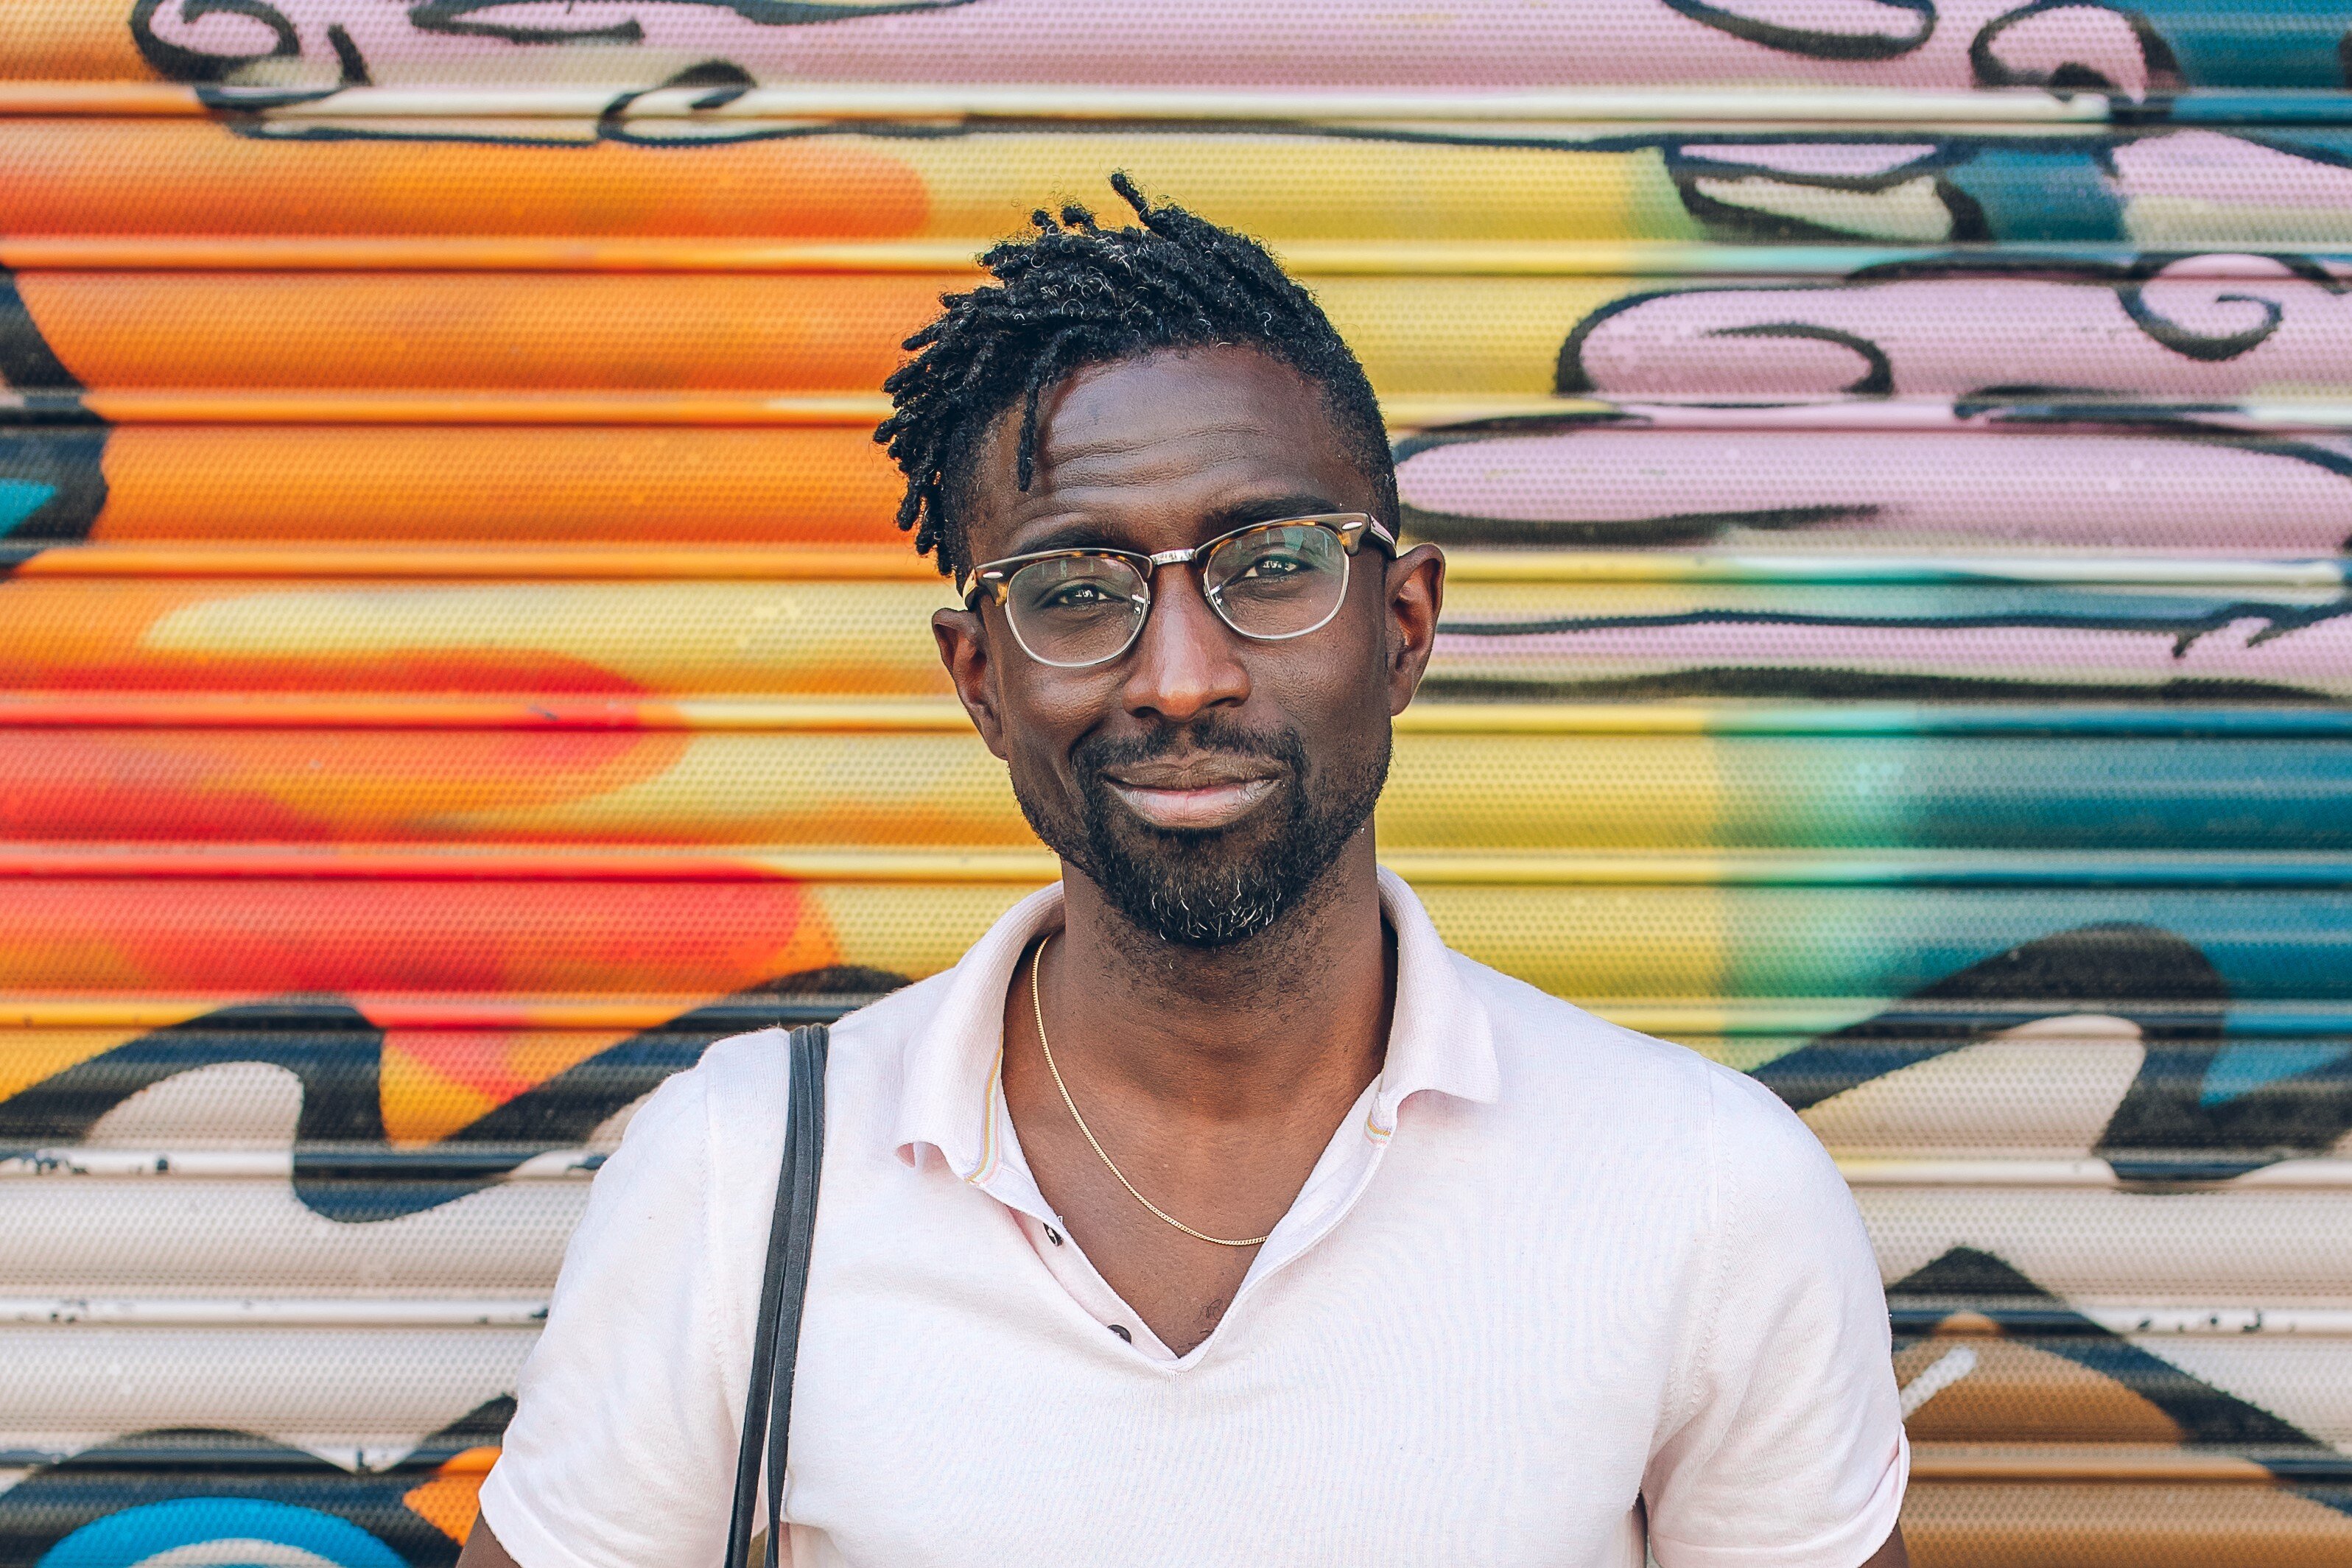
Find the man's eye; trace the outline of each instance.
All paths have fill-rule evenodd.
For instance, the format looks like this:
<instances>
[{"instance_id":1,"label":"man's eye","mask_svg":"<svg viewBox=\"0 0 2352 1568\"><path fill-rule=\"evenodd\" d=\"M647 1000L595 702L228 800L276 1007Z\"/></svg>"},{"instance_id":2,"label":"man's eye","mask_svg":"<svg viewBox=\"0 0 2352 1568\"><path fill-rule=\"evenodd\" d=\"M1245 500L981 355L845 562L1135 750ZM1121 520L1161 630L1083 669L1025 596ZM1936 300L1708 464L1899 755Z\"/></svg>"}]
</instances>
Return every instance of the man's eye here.
<instances>
[{"instance_id":1,"label":"man's eye","mask_svg":"<svg viewBox=\"0 0 2352 1568\"><path fill-rule=\"evenodd\" d=\"M1297 556L1270 554L1252 559L1237 576L1244 579L1277 579L1291 576L1312 570L1311 565Z\"/></svg>"},{"instance_id":2,"label":"man's eye","mask_svg":"<svg viewBox=\"0 0 2352 1568\"><path fill-rule=\"evenodd\" d=\"M1087 582L1066 583L1049 592L1041 602L1041 607L1048 609L1094 609L1119 602L1119 598L1099 584Z\"/></svg>"}]
</instances>

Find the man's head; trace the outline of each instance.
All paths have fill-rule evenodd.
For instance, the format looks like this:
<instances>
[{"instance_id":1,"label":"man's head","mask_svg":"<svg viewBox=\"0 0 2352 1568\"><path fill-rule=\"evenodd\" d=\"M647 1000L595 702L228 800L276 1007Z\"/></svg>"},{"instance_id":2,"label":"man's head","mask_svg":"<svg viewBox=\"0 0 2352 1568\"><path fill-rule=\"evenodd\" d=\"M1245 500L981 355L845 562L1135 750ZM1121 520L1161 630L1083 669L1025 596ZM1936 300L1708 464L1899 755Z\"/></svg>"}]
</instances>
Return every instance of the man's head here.
<instances>
[{"instance_id":1,"label":"man's head","mask_svg":"<svg viewBox=\"0 0 2352 1568\"><path fill-rule=\"evenodd\" d=\"M1039 834L1139 930L1186 946L1219 946L1264 932L1307 896L1342 854L1360 840L1386 774L1391 716L1411 698L1434 633L1443 564L1429 549L1395 556L1396 489L1384 432L1364 372L1312 300L1255 243L1171 207L1150 208L1123 179L1114 179L1145 227L1106 231L1075 207L984 257L1001 284L949 298L943 317L907 343L921 352L887 382L899 410L877 433L909 476L900 522L966 582L972 569L1047 551L1097 549L1140 557L1191 550L1253 524L1319 517L1195 562L1064 559L1078 587L1053 602L1129 615L1149 597L1139 631L1074 649L1048 645L1034 580L977 583L971 608L934 617L942 655L984 739L1008 763L1016 797ZM1263 606L1280 593L1308 608L1286 619Z\"/></svg>"}]
</instances>

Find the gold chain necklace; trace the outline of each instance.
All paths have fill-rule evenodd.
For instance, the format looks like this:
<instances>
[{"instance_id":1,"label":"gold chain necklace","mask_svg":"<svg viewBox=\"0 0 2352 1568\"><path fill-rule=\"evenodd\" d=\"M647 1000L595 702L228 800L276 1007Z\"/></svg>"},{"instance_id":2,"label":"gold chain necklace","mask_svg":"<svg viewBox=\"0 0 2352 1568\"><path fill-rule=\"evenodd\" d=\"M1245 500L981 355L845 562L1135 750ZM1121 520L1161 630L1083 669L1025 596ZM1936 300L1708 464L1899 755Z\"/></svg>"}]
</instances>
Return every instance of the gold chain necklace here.
<instances>
[{"instance_id":1,"label":"gold chain necklace","mask_svg":"<svg viewBox=\"0 0 2352 1568\"><path fill-rule=\"evenodd\" d=\"M1076 1125L1100 1160L1133 1197L1155 1217L1181 1232L1202 1241L1227 1248L1244 1248L1262 1245L1272 1234L1246 1239L1223 1239L1202 1232L1166 1213L1138 1190L1107 1153L1080 1113L1055 1062L1046 1034L1039 995L1039 975L1044 949L1051 938L1050 933L1039 945L1033 959L1030 988L1034 1019L1044 1057L1059 1092Z\"/></svg>"}]
</instances>

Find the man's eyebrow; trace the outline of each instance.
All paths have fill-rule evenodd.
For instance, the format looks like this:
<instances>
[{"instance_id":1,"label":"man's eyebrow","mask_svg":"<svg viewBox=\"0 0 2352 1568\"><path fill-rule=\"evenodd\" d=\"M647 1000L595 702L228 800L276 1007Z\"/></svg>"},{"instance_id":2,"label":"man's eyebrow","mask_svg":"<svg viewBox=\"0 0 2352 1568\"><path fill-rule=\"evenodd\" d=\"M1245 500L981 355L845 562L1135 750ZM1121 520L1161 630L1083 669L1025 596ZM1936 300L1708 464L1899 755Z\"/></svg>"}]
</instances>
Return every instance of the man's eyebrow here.
<instances>
[{"instance_id":1,"label":"man's eyebrow","mask_svg":"<svg viewBox=\"0 0 2352 1568\"><path fill-rule=\"evenodd\" d=\"M1204 537L1213 537L1250 524L1292 517L1329 514L1351 509L1318 494L1297 494L1234 502L1213 510L1205 517Z\"/></svg>"},{"instance_id":2,"label":"man's eyebrow","mask_svg":"<svg viewBox=\"0 0 2352 1568\"><path fill-rule=\"evenodd\" d=\"M1303 494L1242 500L1214 507L1203 515L1200 538L1204 540L1251 524L1297 517L1328 514L1349 509L1320 495ZM1016 554L1027 554L1068 549L1133 549L1133 542L1115 538L1115 530L1096 520L1080 517L1059 522L1020 542Z\"/></svg>"},{"instance_id":3,"label":"man's eyebrow","mask_svg":"<svg viewBox=\"0 0 2352 1568\"><path fill-rule=\"evenodd\" d=\"M1110 537L1109 533L1099 522L1080 518L1057 524L1031 538L1021 540L1014 554L1028 554L1066 549L1124 549L1129 546Z\"/></svg>"}]
</instances>

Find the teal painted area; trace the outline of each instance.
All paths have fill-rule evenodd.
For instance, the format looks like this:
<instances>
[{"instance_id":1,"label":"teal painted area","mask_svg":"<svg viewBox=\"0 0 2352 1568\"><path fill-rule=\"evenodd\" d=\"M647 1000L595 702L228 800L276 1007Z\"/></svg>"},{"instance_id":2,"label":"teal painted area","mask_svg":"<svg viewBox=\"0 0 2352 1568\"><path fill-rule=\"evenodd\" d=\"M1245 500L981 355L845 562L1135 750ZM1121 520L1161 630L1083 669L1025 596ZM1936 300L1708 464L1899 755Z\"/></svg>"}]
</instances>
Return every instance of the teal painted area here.
<instances>
[{"instance_id":1,"label":"teal painted area","mask_svg":"<svg viewBox=\"0 0 2352 1568\"><path fill-rule=\"evenodd\" d=\"M58 493L55 486L20 479L0 479L0 537L5 537L49 501Z\"/></svg>"},{"instance_id":2,"label":"teal painted area","mask_svg":"<svg viewBox=\"0 0 2352 1568\"><path fill-rule=\"evenodd\" d=\"M2352 745L2315 740L2092 737L1717 737L1711 755L1722 810L1706 846L1731 849L1815 848L2095 852L2116 851L2352 851Z\"/></svg>"},{"instance_id":3,"label":"teal painted area","mask_svg":"<svg viewBox=\"0 0 2352 1568\"><path fill-rule=\"evenodd\" d=\"M2215 5L2212 0L2131 0L2131 5L2110 5L2104 8L2144 18L2171 49L2190 86L2324 90L2347 86L2341 44L2352 25L2352 5L2343 0L2263 0L2255 6Z\"/></svg>"},{"instance_id":4,"label":"teal painted area","mask_svg":"<svg viewBox=\"0 0 2352 1568\"><path fill-rule=\"evenodd\" d=\"M2323 1067L2352 1054L2352 1046L2337 1043L2305 1042L2240 1042L2228 1045L2217 1053L2200 1088L2200 1105L2210 1106L2224 1103L2273 1082Z\"/></svg>"},{"instance_id":5,"label":"teal painted area","mask_svg":"<svg viewBox=\"0 0 2352 1568\"><path fill-rule=\"evenodd\" d=\"M2016 149L1988 146L1945 173L1945 180L1974 203L1984 218L1987 235L2014 242L2116 242L2126 238L2122 199L2108 175L2094 160L2074 150Z\"/></svg>"},{"instance_id":6,"label":"teal painted area","mask_svg":"<svg viewBox=\"0 0 2352 1568\"><path fill-rule=\"evenodd\" d=\"M1847 997L1900 998L2011 948L2084 927L2119 925L2150 928L2195 948L2218 974L2229 998L2237 1002L2352 1000L2352 894L2335 892L2083 888L2065 890L1924 887L1911 890L1735 887L1716 892L1727 945L1726 999ZM2066 994L2128 1001L2178 992L2178 945L2157 942L2137 970L2129 962L2079 976Z\"/></svg>"}]
</instances>

